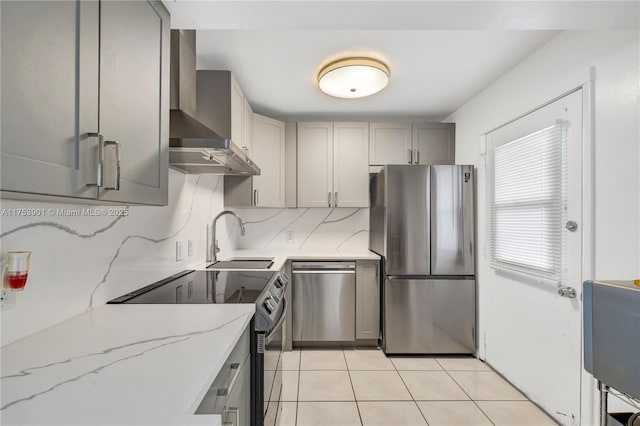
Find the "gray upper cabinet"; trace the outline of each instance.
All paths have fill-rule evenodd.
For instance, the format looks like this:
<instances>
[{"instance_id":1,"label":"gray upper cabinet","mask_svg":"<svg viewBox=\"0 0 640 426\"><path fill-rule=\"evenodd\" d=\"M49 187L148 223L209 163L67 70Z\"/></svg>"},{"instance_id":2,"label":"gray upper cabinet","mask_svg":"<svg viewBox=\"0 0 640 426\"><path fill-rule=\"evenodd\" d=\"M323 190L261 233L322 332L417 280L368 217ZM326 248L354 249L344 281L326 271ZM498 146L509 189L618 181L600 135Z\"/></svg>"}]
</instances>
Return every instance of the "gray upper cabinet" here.
<instances>
[{"instance_id":1,"label":"gray upper cabinet","mask_svg":"<svg viewBox=\"0 0 640 426\"><path fill-rule=\"evenodd\" d=\"M88 173L87 166L95 167L85 155L95 148L97 140L87 135L98 131L98 4L93 2L8 2L0 2L1 14L1 122L1 190L17 193L43 194L96 199L97 189L87 185L95 175L95 169ZM3 192L3 196L16 195Z\"/></svg>"},{"instance_id":2,"label":"gray upper cabinet","mask_svg":"<svg viewBox=\"0 0 640 426\"><path fill-rule=\"evenodd\" d=\"M380 166L388 164L455 164L455 124L451 123L427 122L374 122L370 123L369 148L369 166Z\"/></svg>"},{"instance_id":3,"label":"gray upper cabinet","mask_svg":"<svg viewBox=\"0 0 640 426\"><path fill-rule=\"evenodd\" d=\"M70 197L87 201L163 205L167 203L168 176L169 14L160 2L43 1L39 2L1 2L1 55L2 113L1 186L3 197L38 199L42 195ZM101 175L102 190L96 186Z\"/></svg>"},{"instance_id":4,"label":"gray upper cabinet","mask_svg":"<svg viewBox=\"0 0 640 426\"><path fill-rule=\"evenodd\" d=\"M418 122L412 124L413 164L425 164L446 165L455 163L455 124L451 123Z\"/></svg>"},{"instance_id":5,"label":"gray upper cabinet","mask_svg":"<svg viewBox=\"0 0 640 426\"><path fill-rule=\"evenodd\" d=\"M165 8L159 3L143 1L105 1L101 3L100 20L100 133L108 140L112 140L120 144L120 187L118 191L101 189L99 198L103 200L149 204L167 205L169 113L169 63L170 39L169 16ZM108 185L109 170L114 170L117 165L105 151L105 178Z\"/></svg>"}]
</instances>

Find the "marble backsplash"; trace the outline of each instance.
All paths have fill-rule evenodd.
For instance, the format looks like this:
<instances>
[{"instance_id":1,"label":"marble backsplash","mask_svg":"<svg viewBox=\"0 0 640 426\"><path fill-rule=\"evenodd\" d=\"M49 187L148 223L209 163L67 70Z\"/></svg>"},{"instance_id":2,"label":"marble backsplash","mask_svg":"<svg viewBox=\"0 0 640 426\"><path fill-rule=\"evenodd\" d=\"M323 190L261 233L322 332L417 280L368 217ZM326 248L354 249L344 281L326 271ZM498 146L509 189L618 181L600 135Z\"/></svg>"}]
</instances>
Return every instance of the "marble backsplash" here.
<instances>
[{"instance_id":1,"label":"marble backsplash","mask_svg":"<svg viewBox=\"0 0 640 426\"><path fill-rule=\"evenodd\" d=\"M369 233L369 210L365 208L292 208L288 209L234 209L245 222L246 235L238 238L237 244L239 249L263 249L296 248L302 251L326 250L327 249L346 252L357 250L367 250Z\"/></svg>"},{"instance_id":2,"label":"marble backsplash","mask_svg":"<svg viewBox=\"0 0 640 426\"><path fill-rule=\"evenodd\" d=\"M162 207L133 206L120 208L126 211L126 215L110 216L109 207L10 200L3 199L0 206L3 212L0 225L0 239L2 255L9 251L27 250L32 252L28 282L24 290L15 294L15 306L2 311L2 346L101 305L115 297L205 261L206 230L213 217L223 209L223 177L216 175L186 175L170 169L169 182L169 205ZM223 255L235 250L239 226L225 217L219 225L218 234ZM176 261L176 241L183 241L183 261ZM193 240L193 256L188 256L188 240ZM19 209L25 209L39 216L27 216L19 213ZM106 215L89 216L86 209L102 212Z\"/></svg>"},{"instance_id":3,"label":"marble backsplash","mask_svg":"<svg viewBox=\"0 0 640 426\"><path fill-rule=\"evenodd\" d=\"M201 263L205 261L206 231L213 218L224 209L223 177L216 175L186 175L170 169L169 182L169 205L162 207L135 206L114 208L115 212L123 209L127 214L113 216L107 207L58 203L11 200L1 199L0 246L3 257L9 251L32 251L28 284L23 291L14 293L15 306L8 309L4 303L1 315L1 344L5 345L97 307L120 295ZM298 208L294 209L235 209L246 223L246 235L241 237L235 219L226 216L218 224L219 257L229 256L234 249L263 249L296 248L304 252L327 249L345 252L368 249L368 208ZM183 260L176 262L176 244L180 240L183 244ZM193 240L193 256L188 256L188 240ZM97 211L105 214L89 215Z\"/></svg>"}]
</instances>

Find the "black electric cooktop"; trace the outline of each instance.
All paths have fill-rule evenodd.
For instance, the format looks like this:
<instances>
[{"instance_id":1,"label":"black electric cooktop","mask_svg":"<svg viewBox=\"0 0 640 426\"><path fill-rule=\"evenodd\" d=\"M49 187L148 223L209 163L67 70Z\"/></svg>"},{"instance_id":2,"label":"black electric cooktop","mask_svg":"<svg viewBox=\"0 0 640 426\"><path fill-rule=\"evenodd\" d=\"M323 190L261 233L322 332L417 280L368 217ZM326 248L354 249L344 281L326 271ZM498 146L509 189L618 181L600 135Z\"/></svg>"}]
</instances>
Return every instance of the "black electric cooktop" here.
<instances>
[{"instance_id":1,"label":"black electric cooktop","mask_svg":"<svg viewBox=\"0 0 640 426\"><path fill-rule=\"evenodd\" d=\"M169 304L244 303L254 303L263 290L276 274L272 271L200 271L191 270L181 272L162 280L139 289L110 301L107 303Z\"/></svg>"}]
</instances>

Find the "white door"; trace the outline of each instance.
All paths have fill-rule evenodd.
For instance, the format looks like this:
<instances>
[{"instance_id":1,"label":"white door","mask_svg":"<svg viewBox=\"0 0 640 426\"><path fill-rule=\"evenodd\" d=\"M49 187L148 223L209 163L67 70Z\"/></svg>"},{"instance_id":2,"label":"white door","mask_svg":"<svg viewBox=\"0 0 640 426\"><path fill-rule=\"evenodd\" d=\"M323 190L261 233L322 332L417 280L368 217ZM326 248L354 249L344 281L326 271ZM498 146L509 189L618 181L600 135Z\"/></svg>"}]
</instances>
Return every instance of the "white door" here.
<instances>
[{"instance_id":1,"label":"white door","mask_svg":"<svg viewBox=\"0 0 640 426\"><path fill-rule=\"evenodd\" d=\"M253 190L256 191L254 198L256 207L285 207L285 123L257 114L253 114L253 148L252 158L261 168L261 174L253 177Z\"/></svg>"},{"instance_id":2,"label":"white door","mask_svg":"<svg viewBox=\"0 0 640 426\"><path fill-rule=\"evenodd\" d=\"M534 252L511 237L521 232L525 240L527 225L538 219L530 217L524 221L524 227L513 228L507 235L506 251L498 255L492 251L496 243L491 243L487 253L492 263L491 280L495 289L486 303L487 330L493 330L484 336L486 343L486 359L489 363L562 424L580 425L581 372L582 368L581 346L581 331L582 305L581 298L582 198L582 174L583 92L578 90L519 119L487 135L488 159L487 179L489 193L500 185L508 192L513 190L514 181L492 184L492 160L497 164L496 154L492 157L492 146L508 143L513 146L521 138L530 138L532 148L542 143L542 133L561 126L559 138L565 141L566 149L559 154L562 158L560 176L565 176L557 209L554 214L559 218L554 224L560 246L552 256L543 253L540 260L534 259ZM501 270L495 259L503 255L542 265L559 261L557 279L537 279L529 277L514 261L512 271ZM502 157L502 162L513 167L514 176L522 176L535 161L521 161L522 156ZM537 191L536 186L547 185L549 181L545 179L537 183L525 181L519 193L525 194ZM569 286L576 290L576 298L561 297L557 291L557 286ZM512 204L512 217L523 213L513 213L518 209L528 209L527 200ZM564 227L568 221L574 221L578 227L573 232ZM554 153L554 157L540 160L546 165L558 159ZM495 231L494 224L489 224L489 236ZM542 207L537 214L543 217L546 209ZM490 199L488 205L492 205L495 195Z\"/></svg>"},{"instance_id":3,"label":"white door","mask_svg":"<svg viewBox=\"0 0 640 426\"><path fill-rule=\"evenodd\" d=\"M333 207L333 123L327 122L299 122L298 128L298 207Z\"/></svg>"},{"instance_id":4,"label":"white door","mask_svg":"<svg viewBox=\"0 0 640 426\"><path fill-rule=\"evenodd\" d=\"M334 207L368 207L369 201L369 174L368 169L369 123L365 122L335 122L334 127L333 174Z\"/></svg>"},{"instance_id":5,"label":"white door","mask_svg":"<svg viewBox=\"0 0 640 426\"><path fill-rule=\"evenodd\" d=\"M411 148L412 132L411 122L371 122L370 127L369 165L402 164L412 164L412 152Z\"/></svg>"}]
</instances>

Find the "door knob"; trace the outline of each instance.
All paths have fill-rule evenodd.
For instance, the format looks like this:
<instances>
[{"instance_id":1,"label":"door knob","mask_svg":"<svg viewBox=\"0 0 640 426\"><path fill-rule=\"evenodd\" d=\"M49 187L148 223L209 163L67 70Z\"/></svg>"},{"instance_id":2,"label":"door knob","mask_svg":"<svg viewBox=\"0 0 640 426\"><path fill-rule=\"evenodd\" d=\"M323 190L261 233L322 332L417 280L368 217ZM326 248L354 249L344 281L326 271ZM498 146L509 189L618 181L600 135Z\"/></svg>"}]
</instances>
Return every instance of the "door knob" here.
<instances>
[{"instance_id":1,"label":"door knob","mask_svg":"<svg viewBox=\"0 0 640 426\"><path fill-rule=\"evenodd\" d=\"M560 296L570 298L576 298L577 294L575 289L571 287L563 286L562 286L558 288L557 292Z\"/></svg>"},{"instance_id":2,"label":"door knob","mask_svg":"<svg viewBox=\"0 0 640 426\"><path fill-rule=\"evenodd\" d=\"M578 225L575 221L571 220L566 223L565 228L571 232L575 232L577 230L578 226Z\"/></svg>"}]
</instances>

